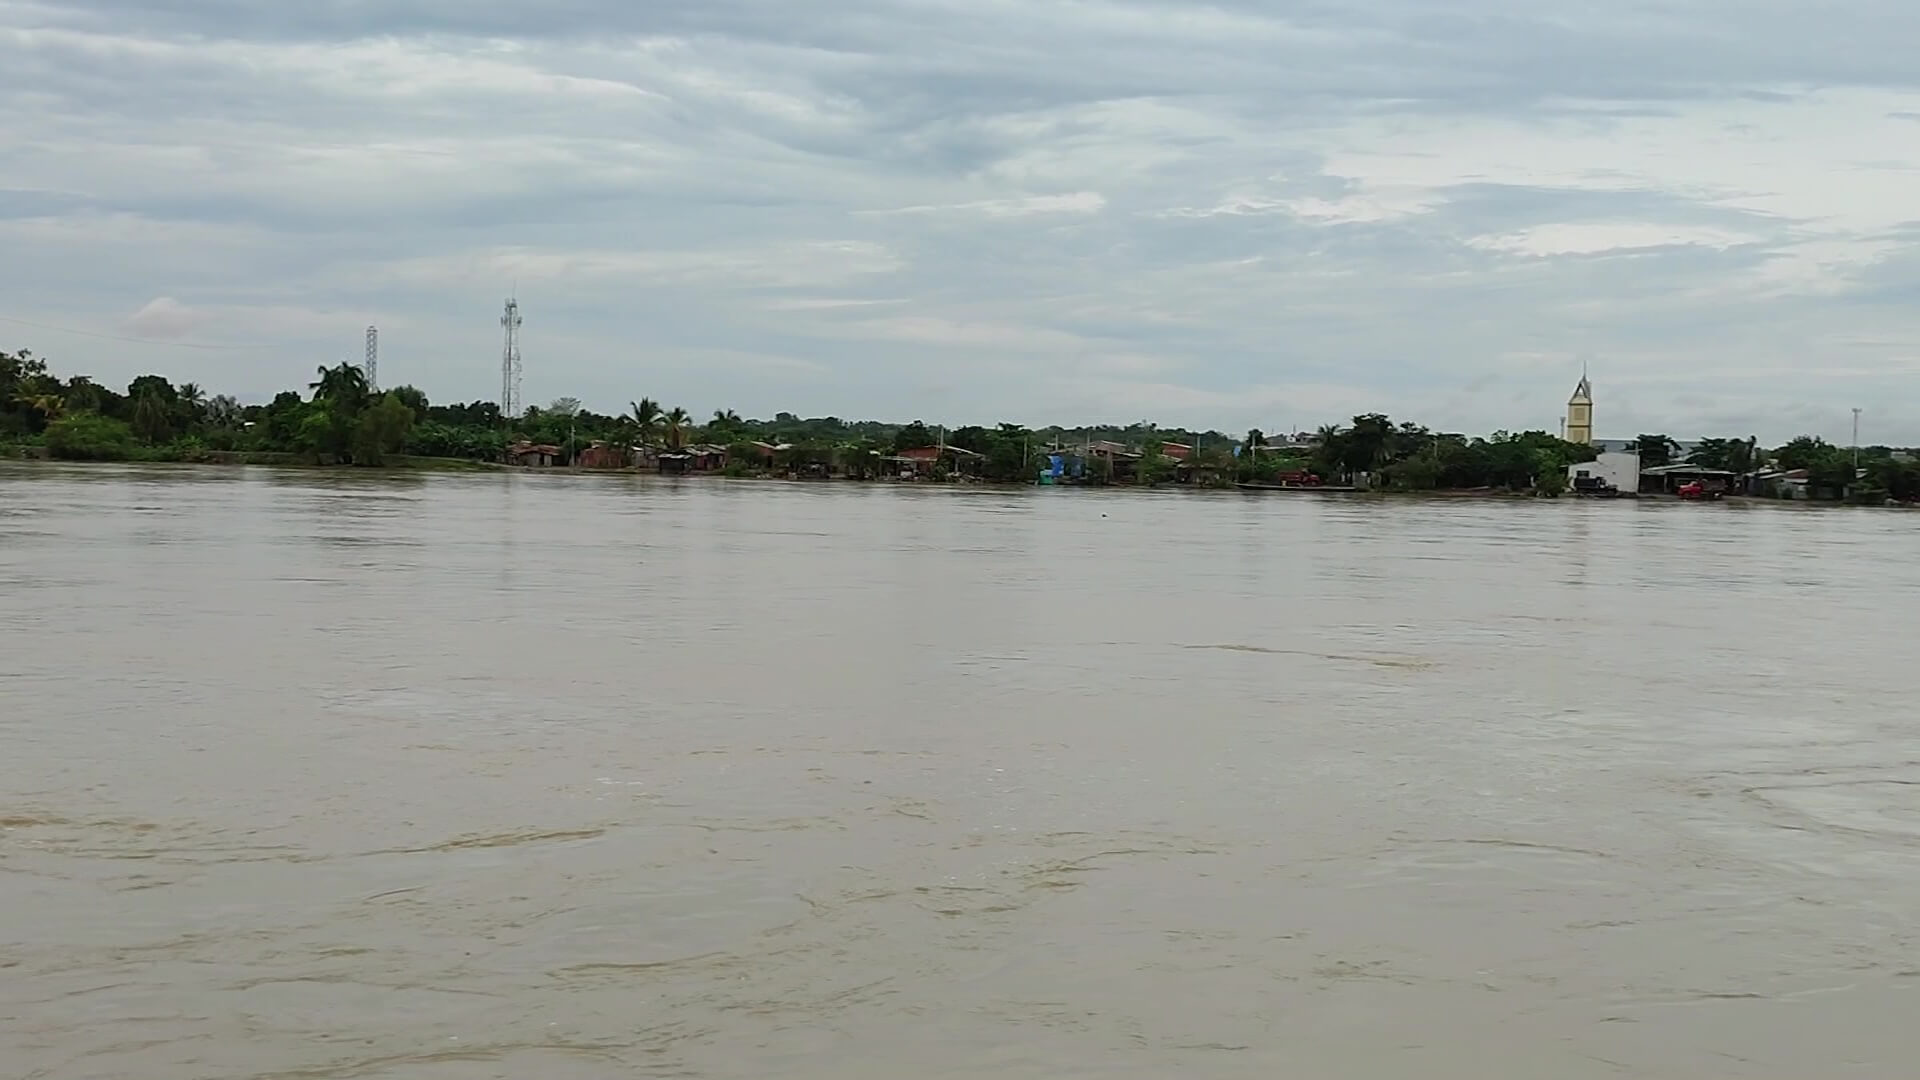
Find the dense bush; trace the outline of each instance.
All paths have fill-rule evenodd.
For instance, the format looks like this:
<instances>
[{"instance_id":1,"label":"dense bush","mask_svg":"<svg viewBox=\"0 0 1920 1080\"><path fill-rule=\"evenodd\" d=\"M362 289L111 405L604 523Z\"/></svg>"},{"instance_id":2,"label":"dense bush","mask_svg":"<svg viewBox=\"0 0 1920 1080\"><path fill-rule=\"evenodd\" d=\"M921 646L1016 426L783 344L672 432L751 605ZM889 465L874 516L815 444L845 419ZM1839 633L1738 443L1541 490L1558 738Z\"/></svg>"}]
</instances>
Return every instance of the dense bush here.
<instances>
[{"instance_id":1,"label":"dense bush","mask_svg":"<svg viewBox=\"0 0 1920 1080\"><path fill-rule=\"evenodd\" d=\"M50 423L45 432L45 441L51 456L62 459L108 461L126 460L134 450L133 430L123 422L91 413L82 412L64 416Z\"/></svg>"}]
</instances>

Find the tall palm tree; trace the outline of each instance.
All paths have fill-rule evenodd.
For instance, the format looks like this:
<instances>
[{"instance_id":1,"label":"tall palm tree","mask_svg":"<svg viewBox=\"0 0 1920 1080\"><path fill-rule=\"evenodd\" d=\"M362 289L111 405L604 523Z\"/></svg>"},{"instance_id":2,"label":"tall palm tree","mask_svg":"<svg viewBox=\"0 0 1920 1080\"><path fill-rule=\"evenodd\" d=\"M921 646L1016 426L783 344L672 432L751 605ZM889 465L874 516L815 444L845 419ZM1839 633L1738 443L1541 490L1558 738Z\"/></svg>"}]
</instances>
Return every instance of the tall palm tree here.
<instances>
[{"instance_id":1,"label":"tall palm tree","mask_svg":"<svg viewBox=\"0 0 1920 1080\"><path fill-rule=\"evenodd\" d=\"M158 445L169 440L174 435L169 416L170 410L158 392L148 388L137 398L132 418L132 425L136 435L151 445Z\"/></svg>"},{"instance_id":2,"label":"tall palm tree","mask_svg":"<svg viewBox=\"0 0 1920 1080\"><path fill-rule=\"evenodd\" d=\"M45 421L50 422L59 418L63 410L64 402L60 395L47 393L35 393L23 390L14 397L14 403L40 413Z\"/></svg>"},{"instance_id":3,"label":"tall palm tree","mask_svg":"<svg viewBox=\"0 0 1920 1080\"><path fill-rule=\"evenodd\" d=\"M684 408L676 406L659 419L668 445L673 450L682 449L685 443L688 427L692 419L690 414Z\"/></svg>"},{"instance_id":4,"label":"tall palm tree","mask_svg":"<svg viewBox=\"0 0 1920 1080\"><path fill-rule=\"evenodd\" d=\"M705 429L707 442L726 443L745 437L745 423L736 411L725 409L717 409Z\"/></svg>"},{"instance_id":5,"label":"tall palm tree","mask_svg":"<svg viewBox=\"0 0 1920 1080\"><path fill-rule=\"evenodd\" d=\"M369 386L364 370L360 367L344 361L335 367L330 368L323 365L317 368L318 380L308 385L316 400L323 399L351 404L363 403L369 392Z\"/></svg>"},{"instance_id":6,"label":"tall palm tree","mask_svg":"<svg viewBox=\"0 0 1920 1080\"><path fill-rule=\"evenodd\" d=\"M190 429L199 423L204 414L207 400L206 392L195 383L190 382L181 385L177 391L175 407L183 426Z\"/></svg>"},{"instance_id":7,"label":"tall palm tree","mask_svg":"<svg viewBox=\"0 0 1920 1080\"><path fill-rule=\"evenodd\" d=\"M637 438L644 443L649 441L658 434L661 425L662 411L656 400L642 397L639 402L630 402L631 408L630 418L637 430Z\"/></svg>"}]
</instances>

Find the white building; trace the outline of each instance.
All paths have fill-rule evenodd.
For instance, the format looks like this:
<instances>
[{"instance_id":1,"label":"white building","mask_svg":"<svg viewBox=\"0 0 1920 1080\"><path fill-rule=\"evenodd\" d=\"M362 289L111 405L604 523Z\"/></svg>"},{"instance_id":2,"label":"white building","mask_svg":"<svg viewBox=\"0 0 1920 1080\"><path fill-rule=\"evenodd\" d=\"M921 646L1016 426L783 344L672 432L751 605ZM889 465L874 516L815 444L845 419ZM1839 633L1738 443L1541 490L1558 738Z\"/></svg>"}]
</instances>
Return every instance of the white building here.
<instances>
[{"instance_id":1,"label":"white building","mask_svg":"<svg viewBox=\"0 0 1920 1080\"><path fill-rule=\"evenodd\" d=\"M1603 452L1595 461L1575 464L1568 467L1568 484L1573 491L1580 491L1599 487L1601 483L1625 494L1638 493L1641 471L1638 452Z\"/></svg>"}]
</instances>

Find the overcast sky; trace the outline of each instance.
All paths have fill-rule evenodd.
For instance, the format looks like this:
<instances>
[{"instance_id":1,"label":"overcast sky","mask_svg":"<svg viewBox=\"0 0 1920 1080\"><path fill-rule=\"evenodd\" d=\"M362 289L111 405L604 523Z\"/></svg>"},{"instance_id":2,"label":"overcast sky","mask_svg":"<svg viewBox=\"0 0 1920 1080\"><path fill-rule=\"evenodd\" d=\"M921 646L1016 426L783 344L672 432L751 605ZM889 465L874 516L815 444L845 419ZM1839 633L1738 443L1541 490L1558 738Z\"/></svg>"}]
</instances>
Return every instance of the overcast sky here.
<instances>
[{"instance_id":1,"label":"overcast sky","mask_svg":"<svg viewBox=\"0 0 1920 1080\"><path fill-rule=\"evenodd\" d=\"M0 3L0 340L113 384L150 370L258 400L360 350L365 325L381 326L383 383L414 382L436 400L497 397L500 302L516 289L525 315L526 401L573 395L604 411L646 394L693 409L960 422L1156 421L1229 430L1305 428L1374 409L1455 431L1557 427L1584 360L1593 374L1600 436L1818 433L1844 441L1856 405L1869 441L1920 443L1920 11L1914 0L1691 0L1344 0L1340 3L1003 0L58 0Z\"/></svg>"}]
</instances>

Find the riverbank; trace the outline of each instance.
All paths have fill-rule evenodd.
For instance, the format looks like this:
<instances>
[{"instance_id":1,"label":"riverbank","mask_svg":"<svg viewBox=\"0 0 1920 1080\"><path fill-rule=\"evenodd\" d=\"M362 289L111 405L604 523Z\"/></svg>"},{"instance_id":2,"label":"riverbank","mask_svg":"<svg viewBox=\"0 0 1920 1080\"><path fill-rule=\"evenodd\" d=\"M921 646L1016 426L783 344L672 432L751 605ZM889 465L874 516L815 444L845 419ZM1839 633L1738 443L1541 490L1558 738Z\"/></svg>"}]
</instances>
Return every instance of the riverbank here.
<instances>
[{"instance_id":1,"label":"riverbank","mask_svg":"<svg viewBox=\"0 0 1920 1080\"><path fill-rule=\"evenodd\" d=\"M316 463L304 454L252 451L202 451L188 455L151 451L112 461L80 461L52 457L44 447L16 445L0 448L0 460L86 465L147 464L226 468L246 466L312 471L339 471L364 475L426 473L514 473L534 475L652 478L679 483L746 483L792 485L871 484L993 490L1047 486L1109 492L1202 492L1259 497L1280 495L1441 501L1608 501L1674 503L1683 501L1671 495L1648 493L1603 500L1592 499L1569 492L1555 496L1534 491L1497 488L1428 489L1360 488L1346 486L1298 487L1240 484L1129 483L1040 485L973 478L904 480L894 477L793 477L767 473L729 474L718 471L666 475L647 468L602 469L566 466L532 467L445 457L393 456L379 466ZM1729 495L1715 502L1722 506L1783 505L1806 507L1859 507L1916 510L1920 504L1891 502L1883 504L1817 500L1795 500Z\"/></svg>"},{"instance_id":2,"label":"riverbank","mask_svg":"<svg viewBox=\"0 0 1920 1080\"><path fill-rule=\"evenodd\" d=\"M456 458L396 455L377 467L316 463L307 455L283 452L203 450L183 453L168 448L140 449L123 457L97 460L57 459L44 446L14 445L0 448L0 460L55 462L66 464L170 464L219 467L252 466L329 470L358 468L367 472L401 471L466 472L489 472L510 471L512 467L495 463Z\"/></svg>"}]
</instances>

